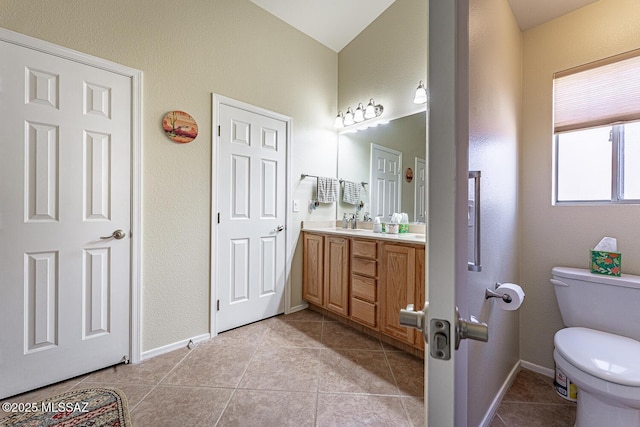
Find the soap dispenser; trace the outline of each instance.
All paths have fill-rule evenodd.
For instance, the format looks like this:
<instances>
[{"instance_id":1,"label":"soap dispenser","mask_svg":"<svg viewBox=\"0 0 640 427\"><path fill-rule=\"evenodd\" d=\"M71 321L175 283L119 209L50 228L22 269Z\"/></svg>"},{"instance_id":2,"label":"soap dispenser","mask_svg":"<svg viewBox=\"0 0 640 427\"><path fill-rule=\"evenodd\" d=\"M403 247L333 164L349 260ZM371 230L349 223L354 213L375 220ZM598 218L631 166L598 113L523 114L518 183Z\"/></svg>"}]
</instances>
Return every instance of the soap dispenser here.
<instances>
[{"instance_id":1,"label":"soap dispenser","mask_svg":"<svg viewBox=\"0 0 640 427\"><path fill-rule=\"evenodd\" d=\"M343 213L342 226L343 229L347 229L348 227L348 223L349 221L347 217L347 212Z\"/></svg>"}]
</instances>

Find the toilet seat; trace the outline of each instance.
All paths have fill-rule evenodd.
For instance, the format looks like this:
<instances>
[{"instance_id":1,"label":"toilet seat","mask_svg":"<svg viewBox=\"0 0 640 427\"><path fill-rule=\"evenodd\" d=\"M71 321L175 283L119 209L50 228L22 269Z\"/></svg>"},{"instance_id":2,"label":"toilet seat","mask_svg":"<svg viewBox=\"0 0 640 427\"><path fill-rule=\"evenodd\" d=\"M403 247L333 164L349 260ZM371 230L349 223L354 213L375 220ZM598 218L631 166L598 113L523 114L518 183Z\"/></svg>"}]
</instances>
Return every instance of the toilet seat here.
<instances>
[{"instance_id":1,"label":"toilet seat","mask_svg":"<svg viewBox=\"0 0 640 427\"><path fill-rule=\"evenodd\" d=\"M558 331L554 338L555 349L560 355L577 368L596 377L609 382L634 387L640 387L640 342L629 338L591 329L580 327L570 327Z\"/></svg>"}]
</instances>

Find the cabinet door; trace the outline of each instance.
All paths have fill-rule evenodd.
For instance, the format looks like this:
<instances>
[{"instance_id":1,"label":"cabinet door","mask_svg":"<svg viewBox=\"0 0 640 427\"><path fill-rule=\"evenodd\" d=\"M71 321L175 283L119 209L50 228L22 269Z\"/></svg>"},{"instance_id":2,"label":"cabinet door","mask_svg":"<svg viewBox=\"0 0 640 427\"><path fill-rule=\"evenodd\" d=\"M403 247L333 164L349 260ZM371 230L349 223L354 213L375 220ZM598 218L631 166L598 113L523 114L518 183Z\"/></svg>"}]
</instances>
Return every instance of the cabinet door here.
<instances>
[{"instance_id":1,"label":"cabinet door","mask_svg":"<svg viewBox=\"0 0 640 427\"><path fill-rule=\"evenodd\" d=\"M410 344L414 345L414 330L400 325L399 318L400 309L405 307L409 304L415 304L416 247L412 247L392 244L384 244L381 266L382 273L380 303L380 331Z\"/></svg>"},{"instance_id":2,"label":"cabinet door","mask_svg":"<svg viewBox=\"0 0 640 427\"><path fill-rule=\"evenodd\" d=\"M320 235L304 233L303 242L303 299L311 303L321 306L323 305L324 267L324 237Z\"/></svg>"},{"instance_id":3,"label":"cabinet door","mask_svg":"<svg viewBox=\"0 0 640 427\"><path fill-rule=\"evenodd\" d=\"M349 316L349 278L350 274L349 261L349 239L340 237L328 236L325 239L325 263L324 286L324 307L328 310L344 316Z\"/></svg>"},{"instance_id":4,"label":"cabinet door","mask_svg":"<svg viewBox=\"0 0 640 427\"><path fill-rule=\"evenodd\" d=\"M415 310L418 311L423 309L426 298L425 281L425 248L418 248L416 251L416 276L415 274L416 291ZM425 350L425 344L423 334L415 332L414 346L422 350Z\"/></svg>"}]
</instances>

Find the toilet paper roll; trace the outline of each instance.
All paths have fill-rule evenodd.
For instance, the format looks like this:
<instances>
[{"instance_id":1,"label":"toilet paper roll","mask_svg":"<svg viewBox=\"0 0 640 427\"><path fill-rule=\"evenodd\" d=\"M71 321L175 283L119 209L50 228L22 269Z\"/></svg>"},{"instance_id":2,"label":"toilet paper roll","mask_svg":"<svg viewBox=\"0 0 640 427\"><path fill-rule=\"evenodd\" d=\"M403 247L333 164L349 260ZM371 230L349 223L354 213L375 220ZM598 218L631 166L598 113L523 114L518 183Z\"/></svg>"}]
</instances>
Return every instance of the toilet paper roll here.
<instances>
[{"instance_id":1,"label":"toilet paper roll","mask_svg":"<svg viewBox=\"0 0 640 427\"><path fill-rule=\"evenodd\" d=\"M502 299L496 297L496 302L497 306L505 310L510 310L508 311L517 310L521 306L525 296L525 294L520 286L516 284L510 283L506 283L499 285L495 292L502 295L506 294L511 297L511 302L507 303Z\"/></svg>"}]
</instances>

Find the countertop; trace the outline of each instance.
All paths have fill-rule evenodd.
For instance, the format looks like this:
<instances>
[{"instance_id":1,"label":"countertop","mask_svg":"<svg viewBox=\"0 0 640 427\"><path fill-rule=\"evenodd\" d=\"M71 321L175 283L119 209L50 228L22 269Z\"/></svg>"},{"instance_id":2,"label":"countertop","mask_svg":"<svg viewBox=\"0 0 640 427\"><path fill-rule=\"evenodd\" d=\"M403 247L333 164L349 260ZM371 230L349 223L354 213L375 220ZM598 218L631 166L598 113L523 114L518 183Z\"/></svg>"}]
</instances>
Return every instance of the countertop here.
<instances>
[{"instance_id":1,"label":"countertop","mask_svg":"<svg viewBox=\"0 0 640 427\"><path fill-rule=\"evenodd\" d=\"M303 221L302 226L302 231L341 235L352 237L381 240L424 245L426 240L426 234L413 232L393 234L381 233L374 233L371 227L371 223L363 223L363 228L351 229L344 229L334 221ZM410 227L410 231L424 231L424 225L419 225L415 228Z\"/></svg>"}]
</instances>

